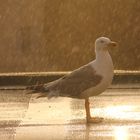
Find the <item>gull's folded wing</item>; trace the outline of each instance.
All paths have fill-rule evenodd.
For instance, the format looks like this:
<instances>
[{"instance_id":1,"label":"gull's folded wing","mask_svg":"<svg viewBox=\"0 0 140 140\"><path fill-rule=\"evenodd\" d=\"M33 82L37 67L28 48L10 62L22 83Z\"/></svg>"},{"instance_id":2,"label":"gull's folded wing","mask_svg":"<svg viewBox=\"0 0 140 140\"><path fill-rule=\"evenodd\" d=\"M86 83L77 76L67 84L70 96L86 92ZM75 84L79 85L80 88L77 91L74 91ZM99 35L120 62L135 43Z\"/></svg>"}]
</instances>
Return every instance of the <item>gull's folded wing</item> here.
<instances>
[{"instance_id":1,"label":"gull's folded wing","mask_svg":"<svg viewBox=\"0 0 140 140\"><path fill-rule=\"evenodd\" d=\"M57 96L61 96L65 97L66 96L76 98L80 97L81 93L90 88L95 86L99 84L102 79L102 76L97 74L96 73L96 72L90 64L83 66L69 74L55 81L49 83L45 85L45 90L50 92L49 97Z\"/></svg>"}]
</instances>

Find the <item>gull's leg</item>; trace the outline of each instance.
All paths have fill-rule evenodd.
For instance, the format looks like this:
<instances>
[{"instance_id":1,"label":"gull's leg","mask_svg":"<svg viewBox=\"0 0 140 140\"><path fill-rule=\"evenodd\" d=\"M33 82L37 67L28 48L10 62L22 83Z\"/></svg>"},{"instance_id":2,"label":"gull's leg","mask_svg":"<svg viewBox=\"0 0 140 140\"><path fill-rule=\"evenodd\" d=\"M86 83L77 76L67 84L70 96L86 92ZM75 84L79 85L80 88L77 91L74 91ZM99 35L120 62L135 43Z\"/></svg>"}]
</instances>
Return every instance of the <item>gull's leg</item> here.
<instances>
[{"instance_id":1,"label":"gull's leg","mask_svg":"<svg viewBox=\"0 0 140 140\"><path fill-rule=\"evenodd\" d=\"M85 107L86 113L86 117L87 123L91 118L90 111L89 98L88 98L86 99L85 100Z\"/></svg>"},{"instance_id":2,"label":"gull's leg","mask_svg":"<svg viewBox=\"0 0 140 140\"><path fill-rule=\"evenodd\" d=\"M90 113L90 109L89 98L87 98L86 100L85 98L85 103L86 117L87 123L99 123L103 121L103 118L95 117L91 117Z\"/></svg>"}]
</instances>

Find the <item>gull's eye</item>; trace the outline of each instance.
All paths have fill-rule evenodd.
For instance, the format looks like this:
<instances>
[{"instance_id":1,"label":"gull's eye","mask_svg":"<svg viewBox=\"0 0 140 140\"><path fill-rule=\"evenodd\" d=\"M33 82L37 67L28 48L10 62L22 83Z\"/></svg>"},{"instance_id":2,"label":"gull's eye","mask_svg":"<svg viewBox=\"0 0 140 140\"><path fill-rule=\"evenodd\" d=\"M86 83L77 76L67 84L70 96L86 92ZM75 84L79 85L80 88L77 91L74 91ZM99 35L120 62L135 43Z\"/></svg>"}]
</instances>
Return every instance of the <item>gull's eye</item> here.
<instances>
[{"instance_id":1,"label":"gull's eye","mask_svg":"<svg viewBox=\"0 0 140 140\"><path fill-rule=\"evenodd\" d=\"M99 41L102 43L104 43L104 40Z\"/></svg>"}]
</instances>

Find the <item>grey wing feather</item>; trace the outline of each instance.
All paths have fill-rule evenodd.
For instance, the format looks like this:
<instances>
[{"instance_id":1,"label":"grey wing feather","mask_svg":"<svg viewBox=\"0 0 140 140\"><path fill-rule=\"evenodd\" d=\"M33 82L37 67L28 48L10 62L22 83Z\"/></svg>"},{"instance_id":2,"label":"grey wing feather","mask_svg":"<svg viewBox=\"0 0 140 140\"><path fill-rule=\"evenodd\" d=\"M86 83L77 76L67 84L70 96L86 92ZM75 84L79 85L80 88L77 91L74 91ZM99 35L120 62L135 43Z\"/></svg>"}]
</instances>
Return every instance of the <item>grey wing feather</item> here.
<instances>
[{"instance_id":1,"label":"grey wing feather","mask_svg":"<svg viewBox=\"0 0 140 140\"><path fill-rule=\"evenodd\" d=\"M102 77L101 76L96 74L96 71L90 66L92 65L86 65L82 67L63 77L55 81L49 83L45 85L45 90L50 91L52 91L53 94L50 93L49 96L50 98L54 96L61 96L65 97L68 96L74 98L79 98L82 92L92 87L97 85L101 81Z\"/></svg>"}]
</instances>

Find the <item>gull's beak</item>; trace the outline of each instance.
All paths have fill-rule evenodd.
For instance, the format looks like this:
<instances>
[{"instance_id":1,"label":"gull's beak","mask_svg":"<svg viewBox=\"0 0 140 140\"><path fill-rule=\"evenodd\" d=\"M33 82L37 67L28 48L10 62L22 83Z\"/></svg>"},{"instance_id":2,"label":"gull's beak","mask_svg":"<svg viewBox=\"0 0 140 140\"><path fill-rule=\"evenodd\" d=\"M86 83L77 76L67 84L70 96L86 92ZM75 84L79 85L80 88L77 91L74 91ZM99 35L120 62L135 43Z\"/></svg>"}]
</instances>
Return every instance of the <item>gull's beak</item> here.
<instances>
[{"instance_id":1,"label":"gull's beak","mask_svg":"<svg viewBox=\"0 0 140 140\"><path fill-rule=\"evenodd\" d=\"M108 45L110 47L114 47L118 46L116 42L111 41Z\"/></svg>"}]
</instances>

